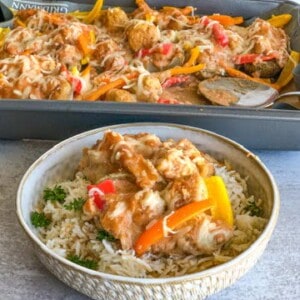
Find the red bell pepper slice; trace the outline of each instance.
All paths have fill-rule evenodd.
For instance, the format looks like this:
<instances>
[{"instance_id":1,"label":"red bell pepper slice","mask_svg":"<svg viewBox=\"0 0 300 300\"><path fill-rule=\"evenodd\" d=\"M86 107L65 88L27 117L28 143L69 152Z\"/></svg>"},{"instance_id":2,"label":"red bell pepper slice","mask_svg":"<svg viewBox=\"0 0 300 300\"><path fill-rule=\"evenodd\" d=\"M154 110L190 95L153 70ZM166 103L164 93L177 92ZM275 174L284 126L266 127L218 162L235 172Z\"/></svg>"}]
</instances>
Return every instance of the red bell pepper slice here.
<instances>
[{"instance_id":1,"label":"red bell pepper slice","mask_svg":"<svg viewBox=\"0 0 300 300\"><path fill-rule=\"evenodd\" d=\"M74 77L64 64L61 68L61 73L65 76L68 81L72 86L74 93L78 95L81 92L82 88L82 80L81 82L80 78Z\"/></svg>"},{"instance_id":2,"label":"red bell pepper slice","mask_svg":"<svg viewBox=\"0 0 300 300\"><path fill-rule=\"evenodd\" d=\"M74 93L78 95L78 93L79 95L82 89L82 81L78 78L71 76L70 79L70 81L72 85Z\"/></svg>"},{"instance_id":3,"label":"red bell pepper slice","mask_svg":"<svg viewBox=\"0 0 300 300\"><path fill-rule=\"evenodd\" d=\"M103 198L104 195L107 194L111 193L115 193L116 191L114 184L115 183L111 180L108 179L94 185L89 185L87 186L89 197L94 199L94 201L97 207L101 210L104 208L105 202Z\"/></svg>"},{"instance_id":4,"label":"red bell pepper slice","mask_svg":"<svg viewBox=\"0 0 300 300\"><path fill-rule=\"evenodd\" d=\"M147 48L142 48L144 49L140 49L138 52L137 56L143 58L143 57L151 55L153 52L152 50Z\"/></svg>"},{"instance_id":5,"label":"red bell pepper slice","mask_svg":"<svg viewBox=\"0 0 300 300\"><path fill-rule=\"evenodd\" d=\"M173 44L171 43L165 43L153 48L144 48L139 50L137 54L137 58L138 57L144 58L143 57L152 55L154 53L160 53L164 55L168 55L172 50L173 48Z\"/></svg>"},{"instance_id":6,"label":"red bell pepper slice","mask_svg":"<svg viewBox=\"0 0 300 300\"><path fill-rule=\"evenodd\" d=\"M170 54L170 52L171 52L173 48L173 44L171 43L166 43L162 44L160 48L160 52L161 54L166 55Z\"/></svg>"},{"instance_id":7,"label":"red bell pepper slice","mask_svg":"<svg viewBox=\"0 0 300 300\"><path fill-rule=\"evenodd\" d=\"M224 47L228 46L229 42L229 39L223 27L218 23L214 23L212 26L212 32L215 39L217 43L223 47ZM208 26L211 22L216 22L211 20L206 16L205 15L202 19L202 23L204 26Z\"/></svg>"},{"instance_id":8,"label":"red bell pepper slice","mask_svg":"<svg viewBox=\"0 0 300 300\"><path fill-rule=\"evenodd\" d=\"M268 61L273 59L277 57L276 56L275 54L265 55L258 54L252 53L247 53L249 54L236 55L234 58L234 63L237 64L242 64L253 63L257 60Z\"/></svg>"},{"instance_id":9,"label":"red bell pepper slice","mask_svg":"<svg viewBox=\"0 0 300 300\"><path fill-rule=\"evenodd\" d=\"M165 80L163 84L162 85L163 88L167 88L172 86L186 82L189 78L189 76L174 76L172 77L171 77Z\"/></svg>"},{"instance_id":10,"label":"red bell pepper slice","mask_svg":"<svg viewBox=\"0 0 300 300\"><path fill-rule=\"evenodd\" d=\"M159 98L157 102L157 103L162 104L180 104L180 102L174 99Z\"/></svg>"},{"instance_id":11,"label":"red bell pepper slice","mask_svg":"<svg viewBox=\"0 0 300 300\"><path fill-rule=\"evenodd\" d=\"M220 25L216 23L212 26L212 30L214 37L218 44L224 47L228 46L229 42L229 39L224 30Z\"/></svg>"}]
</instances>

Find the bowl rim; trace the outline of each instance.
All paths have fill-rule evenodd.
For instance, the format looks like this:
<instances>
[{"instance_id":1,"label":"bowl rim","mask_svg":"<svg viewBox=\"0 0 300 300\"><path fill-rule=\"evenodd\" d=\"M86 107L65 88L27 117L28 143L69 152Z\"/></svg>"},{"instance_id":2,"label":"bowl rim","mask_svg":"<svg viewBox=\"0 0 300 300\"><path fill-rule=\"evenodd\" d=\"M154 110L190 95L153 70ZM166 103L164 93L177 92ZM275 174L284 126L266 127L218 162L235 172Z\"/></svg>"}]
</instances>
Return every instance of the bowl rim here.
<instances>
[{"instance_id":1,"label":"bowl rim","mask_svg":"<svg viewBox=\"0 0 300 300\"><path fill-rule=\"evenodd\" d=\"M280 196L278 187L272 174L261 160L249 150L237 142L224 136L211 131L191 126L181 124L158 122L138 122L134 123L127 123L105 126L86 131L70 137L61 141L49 149L32 163L23 176L18 187L16 201L16 212L19 223L32 242L43 252L58 261L66 267L73 269L82 273L85 273L92 277L103 280L108 280L125 284L148 285L155 285L170 284L174 285L201 279L205 277L214 275L218 273L232 268L238 265L241 261L250 257L257 247L263 243L266 238L270 237L275 227L278 218L280 205ZM102 133L109 129L111 130L136 127L143 128L143 126L160 127L167 127L177 129L192 131L196 133L204 133L220 140L235 147L239 151L244 152L246 157L253 160L264 172L269 180L272 188L273 205L268 222L258 238L252 243L250 247L232 259L214 267L190 274L172 277L152 278L141 278L117 275L89 269L76 264L57 254L45 245L29 227L26 223L21 208L22 195L25 182L35 168L51 155L68 144L97 133ZM33 251L37 251L35 247Z\"/></svg>"}]
</instances>

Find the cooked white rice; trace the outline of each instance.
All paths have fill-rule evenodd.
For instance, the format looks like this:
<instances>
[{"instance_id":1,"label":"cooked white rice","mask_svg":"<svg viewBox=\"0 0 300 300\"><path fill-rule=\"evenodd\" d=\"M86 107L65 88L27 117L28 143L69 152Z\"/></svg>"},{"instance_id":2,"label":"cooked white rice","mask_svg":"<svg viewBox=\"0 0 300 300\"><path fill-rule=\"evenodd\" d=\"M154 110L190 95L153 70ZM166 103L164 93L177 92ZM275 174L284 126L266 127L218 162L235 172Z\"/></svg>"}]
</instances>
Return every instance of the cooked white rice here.
<instances>
[{"instance_id":1,"label":"cooked white rice","mask_svg":"<svg viewBox=\"0 0 300 300\"><path fill-rule=\"evenodd\" d=\"M225 166L216 166L216 174L222 177L226 185L232 204L234 215L234 233L232 239L219 251L210 256L205 255L199 256L187 255L189 256L174 256L166 257L154 255L150 253L146 253L140 258L136 257L133 250L129 251L124 251L116 249L114 243L106 240L100 241L96 239L97 233L97 218L89 219L80 211L68 210L64 208L65 204L71 203L74 199L79 197L86 198L86 192L88 183L79 172L73 181L60 182L59 184L67 193L66 201L62 204L55 202L40 200L37 207L37 211L43 212L52 219L51 226L39 229L39 237L47 246L59 255L65 257L71 253L83 259L89 259L96 260L98 264L97 270L108 273L126 276L137 277L166 277L183 275L206 269L212 266L226 262L245 250L255 241L262 231L266 224L267 220L261 217L251 216L244 210L250 201L255 201L256 204L261 205L262 201L253 197L248 195L246 181L235 171Z\"/></svg>"}]
</instances>

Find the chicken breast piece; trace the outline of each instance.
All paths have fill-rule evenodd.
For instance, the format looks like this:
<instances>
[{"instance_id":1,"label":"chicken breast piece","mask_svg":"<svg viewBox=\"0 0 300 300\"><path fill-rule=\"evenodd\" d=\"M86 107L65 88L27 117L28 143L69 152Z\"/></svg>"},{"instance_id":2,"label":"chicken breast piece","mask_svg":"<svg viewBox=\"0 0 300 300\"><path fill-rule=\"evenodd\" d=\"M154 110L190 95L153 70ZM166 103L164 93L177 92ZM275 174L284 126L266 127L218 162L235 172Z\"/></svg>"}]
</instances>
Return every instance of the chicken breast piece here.
<instances>
[{"instance_id":1,"label":"chicken breast piece","mask_svg":"<svg viewBox=\"0 0 300 300\"><path fill-rule=\"evenodd\" d=\"M174 210L184 205L194 201L200 201L208 198L208 193L206 185L203 178L197 173L195 173L188 177L176 179L169 184L162 192L162 196L166 202L170 211Z\"/></svg>"},{"instance_id":2,"label":"chicken breast piece","mask_svg":"<svg viewBox=\"0 0 300 300\"><path fill-rule=\"evenodd\" d=\"M128 42L131 49L136 52L143 48L150 48L154 46L159 40L160 38L160 31L157 26L149 22L138 20L133 20L138 22L136 22L132 24L128 27L127 32Z\"/></svg>"},{"instance_id":3,"label":"chicken breast piece","mask_svg":"<svg viewBox=\"0 0 300 300\"><path fill-rule=\"evenodd\" d=\"M115 7L113 8L109 8L108 10L104 11L101 17L102 22L109 32L115 32L123 30L129 20L127 15L126 12L119 7Z\"/></svg>"},{"instance_id":4,"label":"chicken breast piece","mask_svg":"<svg viewBox=\"0 0 300 300\"><path fill-rule=\"evenodd\" d=\"M195 255L208 254L212 254L219 249L232 237L233 231L228 225L221 221L216 221L212 220L211 216L202 213L199 217L194 219L182 228L178 229L174 235L163 239L151 247L151 252L155 253L176 254L191 254Z\"/></svg>"},{"instance_id":5,"label":"chicken breast piece","mask_svg":"<svg viewBox=\"0 0 300 300\"><path fill-rule=\"evenodd\" d=\"M154 219L159 217L165 209L165 201L161 198L159 193L148 190L142 190L136 193L120 194L112 194L106 197L106 208L100 219L101 224L105 230L111 233L115 238L119 239L122 247L122 249L132 249L134 242L144 229L147 224Z\"/></svg>"}]
</instances>

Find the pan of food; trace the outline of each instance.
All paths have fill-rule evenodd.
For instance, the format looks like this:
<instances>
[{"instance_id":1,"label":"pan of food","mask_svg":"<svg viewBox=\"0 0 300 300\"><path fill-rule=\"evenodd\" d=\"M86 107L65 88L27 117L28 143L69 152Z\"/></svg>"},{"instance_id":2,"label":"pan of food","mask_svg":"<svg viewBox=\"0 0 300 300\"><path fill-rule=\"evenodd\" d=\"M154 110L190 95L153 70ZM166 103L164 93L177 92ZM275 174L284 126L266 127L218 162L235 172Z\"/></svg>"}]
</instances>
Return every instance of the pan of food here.
<instances>
[{"instance_id":1,"label":"pan of food","mask_svg":"<svg viewBox=\"0 0 300 300\"><path fill-rule=\"evenodd\" d=\"M274 102L282 92L293 91L293 70L298 64L300 55L299 6L294 2L283 3L279 1L228 1L228 7L224 8L221 1L188 1L185 6L169 1L122 1L122 8L119 1L99 1L81 2L45 2L44 6L34 1L30 5L19 1L3 1L13 11L10 17L6 6L1 6L4 24L0 30L0 138L27 138L60 139L90 128L128 121L169 121L206 128L236 139L248 146L259 148L298 148L300 143L296 128L300 118L296 110L299 106L297 95L288 102L294 110L275 110ZM280 127L280 131L273 131L276 127Z\"/></svg>"}]
</instances>

